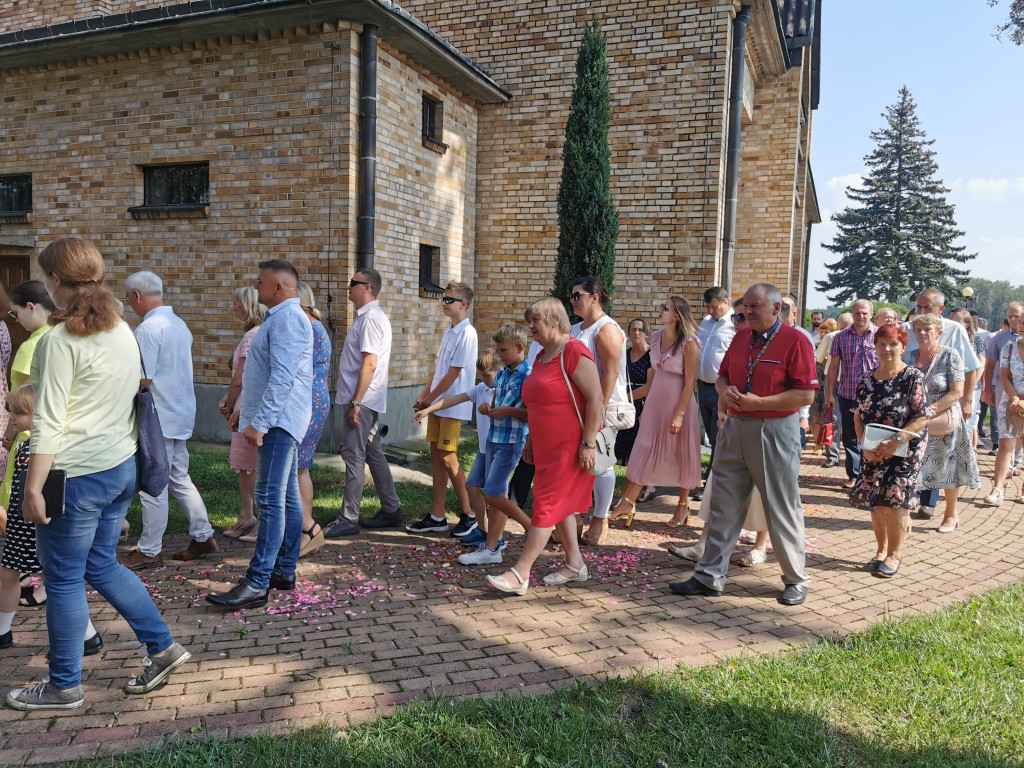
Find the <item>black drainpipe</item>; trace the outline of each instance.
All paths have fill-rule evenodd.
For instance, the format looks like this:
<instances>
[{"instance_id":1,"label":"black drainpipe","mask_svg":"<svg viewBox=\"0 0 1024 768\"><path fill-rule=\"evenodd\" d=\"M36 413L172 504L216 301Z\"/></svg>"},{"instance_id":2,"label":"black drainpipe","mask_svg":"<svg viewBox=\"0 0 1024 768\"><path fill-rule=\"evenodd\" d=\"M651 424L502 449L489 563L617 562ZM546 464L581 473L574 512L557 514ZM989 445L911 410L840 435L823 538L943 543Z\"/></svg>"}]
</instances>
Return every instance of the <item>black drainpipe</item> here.
<instances>
[{"instance_id":1,"label":"black drainpipe","mask_svg":"<svg viewBox=\"0 0 1024 768\"><path fill-rule=\"evenodd\" d=\"M732 287L736 234L736 225L738 202L739 170L742 120L742 95L744 75L746 30L751 16L751 5L742 6L733 23L733 37L731 59L732 66L731 75L727 137L726 192L724 213L722 286L732 294Z\"/></svg>"},{"instance_id":2,"label":"black drainpipe","mask_svg":"<svg viewBox=\"0 0 1024 768\"><path fill-rule=\"evenodd\" d=\"M374 267L375 241L375 187L377 107L377 51L378 29L376 25L365 25L360 36L360 114L359 177L357 226L357 268Z\"/></svg>"}]
</instances>

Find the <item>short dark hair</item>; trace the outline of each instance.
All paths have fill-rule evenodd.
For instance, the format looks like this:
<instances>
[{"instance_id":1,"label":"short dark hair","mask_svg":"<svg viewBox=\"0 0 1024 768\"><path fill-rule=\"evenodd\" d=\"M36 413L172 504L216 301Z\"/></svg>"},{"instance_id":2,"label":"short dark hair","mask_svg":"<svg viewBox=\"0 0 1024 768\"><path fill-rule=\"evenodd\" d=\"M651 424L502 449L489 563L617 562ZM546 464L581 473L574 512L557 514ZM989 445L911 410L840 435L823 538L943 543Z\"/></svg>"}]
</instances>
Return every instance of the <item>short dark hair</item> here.
<instances>
[{"instance_id":1,"label":"short dark hair","mask_svg":"<svg viewBox=\"0 0 1024 768\"><path fill-rule=\"evenodd\" d=\"M12 305L25 307L30 303L39 305L53 313L56 308L43 283L34 279L17 284L9 293L9 300Z\"/></svg>"},{"instance_id":2,"label":"short dark hair","mask_svg":"<svg viewBox=\"0 0 1024 768\"><path fill-rule=\"evenodd\" d=\"M725 288L720 286L716 286L706 289L703 293L703 300L705 304L715 301L720 301L728 299L729 295Z\"/></svg>"},{"instance_id":3,"label":"short dark hair","mask_svg":"<svg viewBox=\"0 0 1024 768\"><path fill-rule=\"evenodd\" d=\"M274 272L289 272L298 282L299 278L299 273L295 266L289 261L281 259L273 259L260 262L258 265L260 270L268 270Z\"/></svg>"},{"instance_id":4,"label":"short dark hair","mask_svg":"<svg viewBox=\"0 0 1024 768\"><path fill-rule=\"evenodd\" d=\"M366 267L357 270L356 274L362 275L369 284L372 295L375 297L379 294L382 286L382 279L380 273L372 268Z\"/></svg>"}]
</instances>

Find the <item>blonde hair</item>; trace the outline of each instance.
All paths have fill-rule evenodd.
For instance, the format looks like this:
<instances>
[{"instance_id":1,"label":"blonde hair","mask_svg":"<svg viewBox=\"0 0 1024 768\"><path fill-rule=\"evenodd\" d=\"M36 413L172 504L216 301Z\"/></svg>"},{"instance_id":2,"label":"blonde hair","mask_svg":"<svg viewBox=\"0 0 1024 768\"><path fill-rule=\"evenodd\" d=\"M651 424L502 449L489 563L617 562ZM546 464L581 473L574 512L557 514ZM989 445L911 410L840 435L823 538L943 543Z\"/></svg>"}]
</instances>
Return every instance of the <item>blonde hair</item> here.
<instances>
[{"instance_id":1,"label":"blonde hair","mask_svg":"<svg viewBox=\"0 0 1024 768\"><path fill-rule=\"evenodd\" d=\"M476 364L476 369L480 372L487 372L499 369L501 366L501 362L497 357L493 348L487 348L480 352Z\"/></svg>"},{"instance_id":2,"label":"blonde hair","mask_svg":"<svg viewBox=\"0 0 1024 768\"><path fill-rule=\"evenodd\" d=\"M554 298L548 297L535 302L526 313L527 320L535 316L542 318L547 324L558 328L564 333L569 334L571 327L567 313L561 302Z\"/></svg>"},{"instance_id":3,"label":"blonde hair","mask_svg":"<svg viewBox=\"0 0 1024 768\"><path fill-rule=\"evenodd\" d=\"M516 323L506 323L499 327L499 329L493 334L492 339L495 343L506 343L521 344L527 347L530 339L528 329Z\"/></svg>"},{"instance_id":4,"label":"blonde hair","mask_svg":"<svg viewBox=\"0 0 1024 768\"><path fill-rule=\"evenodd\" d=\"M672 296L666 302L677 318L677 338L670 351L669 355L674 355L681 344L689 340L691 336L696 336L700 327L694 319L689 303L684 297Z\"/></svg>"},{"instance_id":5,"label":"blonde hair","mask_svg":"<svg viewBox=\"0 0 1024 768\"><path fill-rule=\"evenodd\" d=\"M63 324L72 335L84 337L112 330L122 320L116 300L112 293L102 285L106 273L102 256L93 243L77 238L62 238L51 243L39 254L38 263L44 274L54 276L60 284L72 293L66 307L60 307L50 315L49 321L51 325Z\"/></svg>"},{"instance_id":6,"label":"blonde hair","mask_svg":"<svg viewBox=\"0 0 1024 768\"><path fill-rule=\"evenodd\" d=\"M446 285L445 290L453 293L457 298L466 302L468 307L471 303L475 293L469 285L463 282L455 281L451 281Z\"/></svg>"},{"instance_id":7,"label":"blonde hair","mask_svg":"<svg viewBox=\"0 0 1024 768\"><path fill-rule=\"evenodd\" d=\"M12 414L18 414L29 415L33 413L35 407L36 397L34 387L30 384L25 384L16 388L9 393L7 399L7 405L8 411Z\"/></svg>"},{"instance_id":8,"label":"blonde hair","mask_svg":"<svg viewBox=\"0 0 1024 768\"><path fill-rule=\"evenodd\" d=\"M912 321L912 326L924 325L936 328L941 334L942 328L942 320L938 315L931 313L916 315Z\"/></svg>"},{"instance_id":9,"label":"blonde hair","mask_svg":"<svg viewBox=\"0 0 1024 768\"><path fill-rule=\"evenodd\" d=\"M322 321L322 315L316 307L314 294L311 287L305 281L299 281L297 285L297 291L300 302L300 306L318 321Z\"/></svg>"},{"instance_id":10,"label":"blonde hair","mask_svg":"<svg viewBox=\"0 0 1024 768\"><path fill-rule=\"evenodd\" d=\"M238 288L233 291L233 299L243 310L245 314L244 323L247 331L261 324L264 318L267 308L259 302L259 296L257 290L251 286Z\"/></svg>"},{"instance_id":11,"label":"blonde hair","mask_svg":"<svg viewBox=\"0 0 1024 768\"><path fill-rule=\"evenodd\" d=\"M820 335L823 336L838 329L838 325L835 319L831 318L826 318L820 325L818 330Z\"/></svg>"}]
</instances>

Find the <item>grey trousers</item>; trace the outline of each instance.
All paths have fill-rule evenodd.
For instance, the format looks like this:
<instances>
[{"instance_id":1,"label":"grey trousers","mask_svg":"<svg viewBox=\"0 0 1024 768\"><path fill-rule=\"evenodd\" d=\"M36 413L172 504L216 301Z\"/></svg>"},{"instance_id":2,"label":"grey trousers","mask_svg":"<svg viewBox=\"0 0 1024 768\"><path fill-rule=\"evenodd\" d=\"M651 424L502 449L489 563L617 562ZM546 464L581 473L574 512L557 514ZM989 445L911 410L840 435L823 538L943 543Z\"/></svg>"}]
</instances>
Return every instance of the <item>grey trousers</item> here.
<instances>
[{"instance_id":1,"label":"grey trousers","mask_svg":"<svg viewBox=\"0 0 1024 768\"><path fill-rule=\"evenodd\" d=\"M358 523L365 480L365 469L368 467L381 503L381 510L387 513L399 511L399 503L392 475L381 445L378 426L378 413L364 406L360 407L359 416L360 424L358 428L349 427L347 417L351 407L347 404L334 406L342 410L343 430L341 455L346 467L346 481L343 500L342 516L351 523Z\"/></svg>"},{"instance_id":2,"label":"grey trousers","mask_svg":"<svg viewBox=\"0 0 1024 768\"><path fill-rule=\"evenodd\" d=\"M807 585L810 580L804 571L806 555L803 512L798 483L801 450L798 413L787 417L767 419L730 416L719 431L713 472L715 477L710 502L709 531L703 556L695 569L695 576L703 585L720 590L724 588L730 556L734 550L755 486L762 496L773 551L779 561L785 585Z\"/></svg>"}]
</instances>

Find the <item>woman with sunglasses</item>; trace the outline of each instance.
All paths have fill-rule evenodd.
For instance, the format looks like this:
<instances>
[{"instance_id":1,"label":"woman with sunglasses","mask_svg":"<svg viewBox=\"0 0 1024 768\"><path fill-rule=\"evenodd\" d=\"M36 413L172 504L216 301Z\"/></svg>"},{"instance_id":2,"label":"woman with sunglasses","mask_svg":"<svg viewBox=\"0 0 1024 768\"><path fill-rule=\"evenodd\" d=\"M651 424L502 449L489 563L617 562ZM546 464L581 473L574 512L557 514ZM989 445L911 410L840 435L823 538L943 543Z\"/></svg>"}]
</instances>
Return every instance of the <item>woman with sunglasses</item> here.
<instances>
[{"instance_id":1,"label":"woman with sunglasses","mask_svg":"<svg viewBox=\"0 0 1024 768\"><path fill-rule=\"evenodd\" d=\"M575 314L582 318L582 322L573 325L569 334L586 345L596 362L604 395L604 409L611 404L629 403L627 367L626 337L618 323L604 312L604 306L612 299L601 278L594 276L578 277L570 291L570 300ZM607 528L607 521L613 498L616 479L613 465L596 477L594 485L594 511L590 526L581 539L584 544L598 546ZM607 424L602 429L603 437L612 445L615 441L615 428Z\"/></svg>"},{"instance_id":2,"label":"woman with sunglasses","mask_svg":"<svg viewBox=\"0 0 1024 768\"><path fill-rule=\"evenodd\" d=\"M673 296L661 305L658 317L663 329L653 334L651 345L652 373L645 411L626 473L627 481L622 500L610 516L611 520L626 519L626 528L632 524L638 494L645 485L675 486L680 489L679 503L668 527L684 527L689 519L688 494L701 480L700 443L696 401L694 393L702 346L697 336L698 326L692 315L688 302L683 297Z\"/></svg>"}]
</instances>

